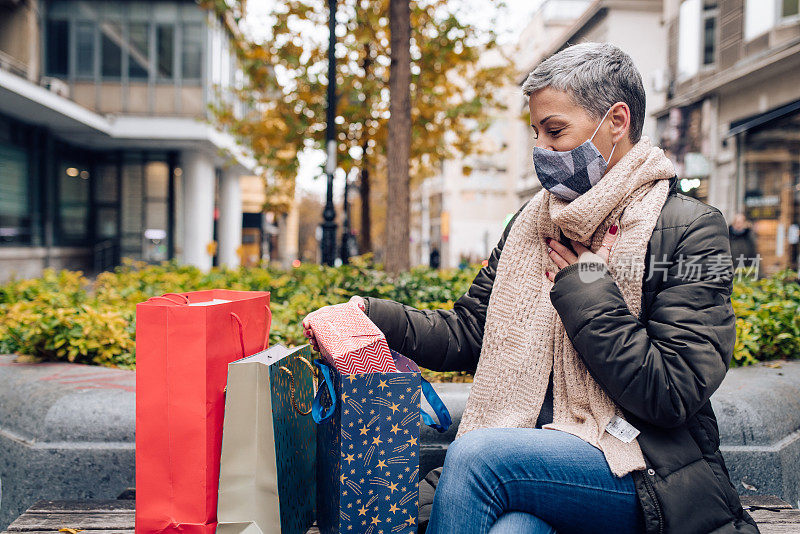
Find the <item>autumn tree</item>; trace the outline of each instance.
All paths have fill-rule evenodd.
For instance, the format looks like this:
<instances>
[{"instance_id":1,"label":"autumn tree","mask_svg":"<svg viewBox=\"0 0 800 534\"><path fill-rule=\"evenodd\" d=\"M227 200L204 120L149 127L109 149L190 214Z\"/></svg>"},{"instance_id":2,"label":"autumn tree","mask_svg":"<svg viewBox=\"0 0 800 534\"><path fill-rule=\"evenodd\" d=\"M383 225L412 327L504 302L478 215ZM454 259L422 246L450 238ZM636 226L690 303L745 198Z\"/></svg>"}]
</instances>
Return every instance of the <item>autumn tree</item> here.
<instances>
[{"instance_id":1,"label":"autumn tree","mask_svg":"<svg viewBox=\"0 0 800 534\"><path fill-rule=\"evenodd\" d=\"M323 0L288 0L277 2L269 15L270 31L261 39L247 33L244 0L211 0L205 5L224 17L246 81L239 89L229 89L229 98L220 98L212 109L215 123L229 131L250 150L263 170L269 193L276 196L294 190L299 155L306 149L324 149L327 75L327 2ZM406 0L410 22L409 57L409 84L411 130L408 155L405 162L412 187L424 178L433 174L443 160L480 150L477 135L488 127L492 112L502 106L495 96L512 75L510 63L482 66L478 60L484 52L497 47L495 32L465 24L456 3L445 0ZM387 149L395 140L389 137L391 49L390 0L339 0L337 15L337 116L338 166L348 173L359 170L361 199L361 246L369 245L371 211L369 194L373 178L385 179ZM387 206L387 216L391 213L395 206Z\"/></svg>"},{"instance_id":2,"label":"autumn tree","mask_svg":"<svg viewBox=\"0 0 800 534\"><path fill-rule=\"evenodd\" d=\"M410 16L410 0L390 0L391 65L390 70L390 114L388 129L390 142L387 147L388 171L388 193L387 203L391 207L387 215L386 259L385 264L389 272L399 272L410 268L409 248L410 198L409 164L412 123L410 102L411 70L410 41L411 37Z\"/></svg>"}]
</instances>

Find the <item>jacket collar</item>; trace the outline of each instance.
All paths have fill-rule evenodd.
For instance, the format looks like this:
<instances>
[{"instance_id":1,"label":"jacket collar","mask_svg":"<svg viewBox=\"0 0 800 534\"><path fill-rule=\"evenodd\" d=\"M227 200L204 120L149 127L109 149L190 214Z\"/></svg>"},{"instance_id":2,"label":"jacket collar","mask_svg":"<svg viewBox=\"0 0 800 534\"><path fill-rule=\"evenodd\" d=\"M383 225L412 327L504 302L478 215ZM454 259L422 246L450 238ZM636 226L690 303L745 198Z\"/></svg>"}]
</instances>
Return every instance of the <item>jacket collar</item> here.
<instances>
[{"instance_id":1,"label":"jacket collar","mask_svg":"<svg viewBox=\"0 0 800 534\"><path fill-rule=\"evenodd\" d=\"M673 176L673 177L669 179L669 190L668 195L676 195L677 193L677 186L678 180L677 176Z\"/></svg>"}]
</instances>

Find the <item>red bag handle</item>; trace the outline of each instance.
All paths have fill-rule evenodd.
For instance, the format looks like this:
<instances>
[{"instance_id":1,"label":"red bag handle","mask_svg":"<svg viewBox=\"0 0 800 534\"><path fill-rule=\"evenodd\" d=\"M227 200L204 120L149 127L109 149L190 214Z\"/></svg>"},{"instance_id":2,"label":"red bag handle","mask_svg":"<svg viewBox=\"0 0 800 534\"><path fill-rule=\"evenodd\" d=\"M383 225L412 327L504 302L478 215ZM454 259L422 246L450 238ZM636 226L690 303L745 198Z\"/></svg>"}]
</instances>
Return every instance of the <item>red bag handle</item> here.
<instances>
[{"instance_id":1,"label":"red bag handle","mask_svg":"<svg viewBox=\"0 0 800 534\"><path fill-rule=\"evenodd\" d=\"M243 359L246 355L243 334L243 324L239 316L235 312L231 312L230 315L235 321L238 327L238 330L242 355ZM267 316L267 325L265 337L262 346L262 351L266 349L268 344L269 338L269 332L271 325L271 316L269 306L265 304L265 309Z\"/></svg>"},{"instance_id":2,"label":"red bag handle","mask_svg":"<svg viewBox=\"0 0 800 534\"><path fill-rule=\"evenodd\" d=\"M242 352L242 358L246 357L244 340L243 333L243 324L241 320L237 314L233 312L230 312L231 317L235 320L238 326L238 330L241 350Z\"/></svg>"},{"instance_id":3,"label":"red bag handle","mask_svg":"<svg viewBox=\"0 0 800 534\"><path fill-rule=\"evenodd\" d=\"M155 296L148 299L148 301L158 299L163 299L174 304L182 304L167 297L169 296L176 296L181 298L184 300L183 304L189 304L189 298L184 295L177 293L166 293L160 296Z\"/></svg>"}]
</instances>

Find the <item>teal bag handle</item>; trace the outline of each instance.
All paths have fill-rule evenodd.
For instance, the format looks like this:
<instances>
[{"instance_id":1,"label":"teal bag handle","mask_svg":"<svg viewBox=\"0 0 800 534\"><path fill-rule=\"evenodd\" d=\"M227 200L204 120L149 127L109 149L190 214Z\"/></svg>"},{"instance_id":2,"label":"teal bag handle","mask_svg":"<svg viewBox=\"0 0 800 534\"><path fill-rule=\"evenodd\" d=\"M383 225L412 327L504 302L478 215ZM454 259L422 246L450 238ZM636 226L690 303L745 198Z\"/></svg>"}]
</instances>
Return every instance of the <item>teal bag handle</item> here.
<instances>
[{"instance_id":1,"label":"teal bag handle","mask_svg":"<svg viewBox=\"0 0 800 534\"><path fill-rule=\"evenodd\" d=\"M428 426L435 429L440 433L446 432L452 422L452 420L448 410L430 383L421 377L421 388L424 395L436 414L439 424L435 423L430 415L421 409L421 415L424 423Z\"/></svg>"},{"instance_id":2,"label":"teal bag handle","mask_svg":"<svg viewBox=\"0 0 800 534\"><path fill-rule=\"evenodd\" d=\"M320 359L314 359L313 364L319 368L322 375L322 382L320 383L312 404L312 417L317 424L327 421L334 413L336 405L336 396L331 375L330 367ZM326 384L331 400L331 406L326 409L322 406L321 397L323 390L322 383Z\"/></svg>"}]
</instances>

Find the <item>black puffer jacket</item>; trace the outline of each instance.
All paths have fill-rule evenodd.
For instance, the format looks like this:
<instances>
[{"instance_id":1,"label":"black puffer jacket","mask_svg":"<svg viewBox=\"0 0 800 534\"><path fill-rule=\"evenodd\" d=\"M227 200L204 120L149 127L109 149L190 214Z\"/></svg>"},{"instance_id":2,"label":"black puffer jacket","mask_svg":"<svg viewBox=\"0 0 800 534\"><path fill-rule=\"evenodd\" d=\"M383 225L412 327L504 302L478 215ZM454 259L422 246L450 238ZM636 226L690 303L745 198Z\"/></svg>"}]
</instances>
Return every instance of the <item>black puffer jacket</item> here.
<instances>
[{"instance_id":1,"label":"black puffer jacket","mask_svg":"<svg viewBox=\"0 0 800 534\"><path fill-rule=\"evenodd\" d=\"M596 380L625 412L627 420L641 431L638 438L648 469L633 473L647 534L758 533L755 523L742 508L719 451L719 432L709 399L725 377L735 341L735 320L730 301L732 271L726 223L719 211L691 198L675 193L675 178L649 243L640 317L632 316L609 272L591 282L581 281L576 264L558 272L550 297L575 348ZM497 265L512 220L486 266L480 271L467 293L455 303L454 310L421 311L387 300L367 299L369 317L384 331L390 346L429 369L475 371L480 353L485 319Z\"/></svg>"}]
</instances>

